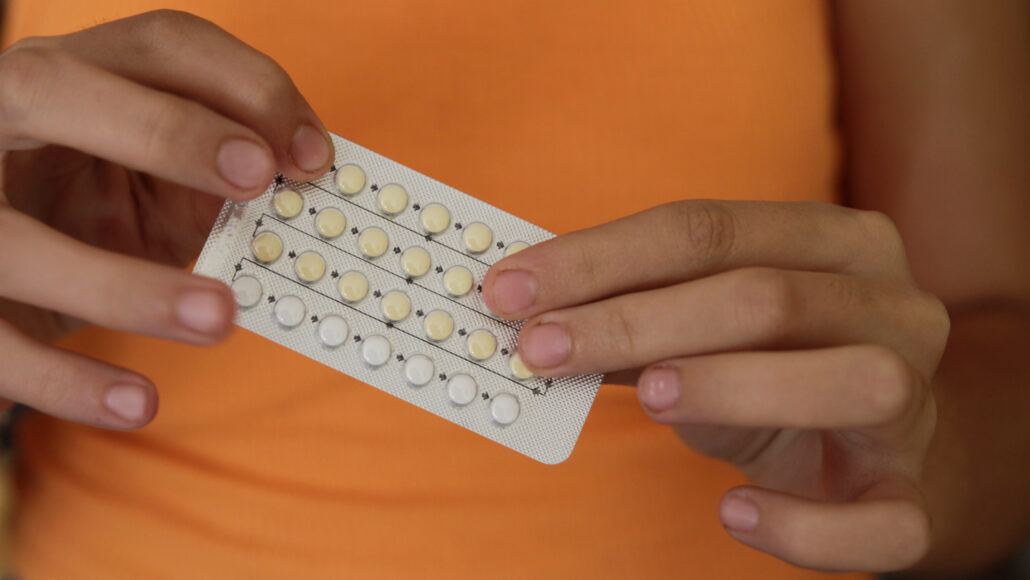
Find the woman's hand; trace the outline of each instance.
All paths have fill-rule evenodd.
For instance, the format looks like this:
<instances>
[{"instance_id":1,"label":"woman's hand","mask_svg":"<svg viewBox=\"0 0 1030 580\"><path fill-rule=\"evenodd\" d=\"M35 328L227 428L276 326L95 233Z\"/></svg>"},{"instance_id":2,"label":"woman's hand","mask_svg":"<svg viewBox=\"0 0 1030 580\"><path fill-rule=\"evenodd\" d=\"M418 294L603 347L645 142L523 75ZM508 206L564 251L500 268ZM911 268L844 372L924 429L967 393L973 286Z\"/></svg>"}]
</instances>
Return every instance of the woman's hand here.
<instances>
[{"instance_id":1,"label":"woman's hand","mask_svg":"<svg viewBox=\"0 0 1030 580\"><path fill-rule=\"evenodd\" d=\"M898 232L885 215L816 203L686 201L661 206L605 225L558 237L495 264L484 282L484 297L491 310L509 319L528 319L519 338L519 352L532 371L547 376L608 372L608 382L637 384L640 403L653 420L670 425L697 451L732 462L756 484L728 491L719 509L723 524L737 540L807 568L880 571L913 565L928 550L930 523L919 487L922 464L935 426L936 411L929 386L949 335L949 319L940 301L915 286Z\"/></svg>"},{"instance_id":2,"label":"woman's hand","mask_svg":"<svg viewBox=\"0 0 1030 580\"><path fill-rule=\"evenodd\" d=\"M230 290L218 281L189 275L179 269L196 256L224 199L253 199L271 183L276 167L295 179L310 180L329 168L333 148L322 124L280 66L209 22L184 13L160 11L106 24L66 36L24 39L0 55L0 396L63 418L111 428L136 428L148 422L158 409L155 387L140 374L45 345L77 321L197 344L211 344L227 334L235 310Z\"/></svg>"}]
</instances>

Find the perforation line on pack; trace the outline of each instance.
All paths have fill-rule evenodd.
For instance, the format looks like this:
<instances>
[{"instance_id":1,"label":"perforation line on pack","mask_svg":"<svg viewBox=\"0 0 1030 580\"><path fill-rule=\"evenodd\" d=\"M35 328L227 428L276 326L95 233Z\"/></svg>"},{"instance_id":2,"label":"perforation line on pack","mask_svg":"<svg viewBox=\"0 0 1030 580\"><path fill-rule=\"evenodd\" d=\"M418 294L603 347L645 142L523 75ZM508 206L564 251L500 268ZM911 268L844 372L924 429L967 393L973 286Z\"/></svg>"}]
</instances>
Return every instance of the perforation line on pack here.
<instances>
[{"instance_id":1,"label":"perforation line on pack","mask_svg":"<svg viewBox=\"0 0 1030 580\"><path fill-rule=\"evenodd\" d=\"M600 384L601 375L547 379L532 375L515 350L520 323L493 317L481 298L481 282L489 267L502 258L554 236L549 232L333 134L336 156L331 172L317 180L302 184L279 175L264 194L249 202L226 202L198 260L195 272L230 283L239 306L237 325L542 462L559 463L570 455Z\"/></svg>"}]
</instances>

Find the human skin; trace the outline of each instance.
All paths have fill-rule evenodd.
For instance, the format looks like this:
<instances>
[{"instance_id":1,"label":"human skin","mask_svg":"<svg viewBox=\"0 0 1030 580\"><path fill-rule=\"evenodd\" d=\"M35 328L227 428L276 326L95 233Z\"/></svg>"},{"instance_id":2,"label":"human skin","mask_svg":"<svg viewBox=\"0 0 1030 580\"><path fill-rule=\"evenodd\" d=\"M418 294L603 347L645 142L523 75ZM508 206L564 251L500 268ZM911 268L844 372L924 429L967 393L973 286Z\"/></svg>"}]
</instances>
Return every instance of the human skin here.
<instances>
[{"instance_id":1,"label":"human skin","mask_svg":"<svg viewBox=\"0 0 1030 580\"><path fill-rule=\"evenodd\" d=\"M739 541L799 565L820 569L881 571L912 568L913 574L960 575L988 566L1020 545L1030 528L1030 364L1030 144L1030 6L1024 2L884 2L863 0L835 5L849 208L812 204L684 201L548 241L497 263L484 282L484 297L493 311L512 319L529 318L518 341L524 362L540 375L605 372L609 382L637 385L641 406L655 421L668 424L695 450L734 463L753 484L727 492L719 509L725 528Z\"/></svg>"},{"instance_id":2,"label":"human skin","mask_svg":"<svg viewBox=\"0 0 1030 580\"><path fill-rule=\"evenodd\" d=\"M197 344L214 344L229 331L235 306L230 290L221 282L188 274L180 269L197 255L224 199L246 200L261 194L278 168L293 179L308 180L324 173L331 164L332 146L323 125L278 64L206 21L183 13L163 11L106 24L69 35L21 40L0 56L0 140L2 183L0 194L0 273L0 396L62 418L110 428L139 428L154 418L159 400L153 383L138 373L50 346L46 343L82 322Z\"/></svg>"},{"instance_id":3,"label":"human skin","mask_svg":"<svg viewBox=\"0 0 1030 580\"><path fill-rule=\"evenodd\" d=\"M992 405L951 424L954 407L943 406L935 435L937 408L967 396L985 376L1007 396L1000 404L1020 405L1022 368L1012 336L1027 336L1019 305L1027 302L1026 240L1017 226L1026 222L1025 174L999 178L991 165L1026 143L1026 124L1010 123L1001 142L977 159L962 150L944 158L962 178L916 185L896 176L917 173L942 162L898 155L886 145L930 152L947 140L920 125L898 136L921 102L940 99L940 88L913 81L901 96L868 94L882 73L908 80L925 61L877 51L878 42L896 41L898 51L911 50L903 30L929 26L927 43L941 33L914 8L894 11L871 4L841 5L838 14L852 205L703 202L670 204L532 248L496 265L483 285L493 310L514 318L532 317L519 344L527 363L542 374L611 370L612 381L637 382L644 409L657 421L671 424L695 449L736 463L756 485L730 491L720 509L729 532L743 542L803 566L828 569L888 570L908 567L930 553L922 565L931 570L944 555L972 567L996 558L1018 538L1016 524L962 559L946 547L965 520L947 517L976 496L939 485L950 478L986 492L1001 484L988 476L971 482L952 465L955 440L992 451L962 461L996 460L979 468L1025 483L1009 454L1025 432L992 416ZM200 344L214 343L229 330L233 305L227 287L177 270L198 252L223 198L250 199L261 192L277 166L294 179L308 180L326 170L332 153L323 127L280 68L209 23L177 12L158 12L61 37L29 39L0 55L0 147L4 152L0 228L12 243L0 246L0 363L0 395L64 418L112 428L139 428L157 412L157 390L144 376L46 345L79 321ZM606 268L612 254L656 236L673 241L664 262L652 264L631 260L638 277ZM983 121L960 100L950 114L928 126L947 136L958 118L975 128ZM547 323L564 325L572 337L558 346L534 344ZM525 299L527 285L504 282L515 271L530 272L534 301L511 308L503 301ZM943 185L966 215L952 216L936 196ZM17 276L42 260L61 278ZM955 330L945 354L949 322L944 306L987 305L953 311ZM74 100L53 89L58 78L79 88ZM1027 513L1000 505L996 516L1008 523ZM976 356L984 351L1013 354L1002 363ZM948 79L971 64L945 62ZM1002 447L977 433L1008 434ZM962 251L988 246L991 260ZM1018 9L999 3L983 11ZM571 356L555 363L563 344Z\"/></svg>"}]
</instances>

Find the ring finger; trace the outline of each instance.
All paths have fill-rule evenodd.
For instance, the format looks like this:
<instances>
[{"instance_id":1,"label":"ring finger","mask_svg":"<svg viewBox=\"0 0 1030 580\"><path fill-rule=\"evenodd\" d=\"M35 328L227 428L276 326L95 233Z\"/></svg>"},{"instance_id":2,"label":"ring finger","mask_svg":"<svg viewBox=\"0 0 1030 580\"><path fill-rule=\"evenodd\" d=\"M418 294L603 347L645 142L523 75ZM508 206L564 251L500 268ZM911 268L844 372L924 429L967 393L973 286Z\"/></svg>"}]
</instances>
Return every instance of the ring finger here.
<instances>
[{"instance_id":1,"label":"ring finger","mask_svg":"<svg viewBox=\"0 0 1030 580\"><path fill-rule=\"evenodd\" d=\"M534 372L547 376L598 373L633 368L676 357L738 350L808 348L871 342L896 349L917 368L931 368L936 362L917 350L921 341L912 339L913 329L924 329L936 319L936 303L912 291L874 283L846 275L761 268L742 269L655 290L628 294L584 305L545 313L528 321L521 331L518 347L524 361Z\"/></svg>"},{"instance_id":2,"label":"ring finger","mask_svg":"<svg viewBox=\"0 0 1030 580\"><path fill-rule=\"evenodd\" d=\"M191 275L174 268L98 249L61 234L16 211L0 206L0 229L10 240L18 240L19 244L0 244L0 295L19 302L62 313L96 324L119 330L158 336L198 344L211 344L228 333L235 307L231 292L224 284L212 279Z\"/></svg>"}]
</instances>

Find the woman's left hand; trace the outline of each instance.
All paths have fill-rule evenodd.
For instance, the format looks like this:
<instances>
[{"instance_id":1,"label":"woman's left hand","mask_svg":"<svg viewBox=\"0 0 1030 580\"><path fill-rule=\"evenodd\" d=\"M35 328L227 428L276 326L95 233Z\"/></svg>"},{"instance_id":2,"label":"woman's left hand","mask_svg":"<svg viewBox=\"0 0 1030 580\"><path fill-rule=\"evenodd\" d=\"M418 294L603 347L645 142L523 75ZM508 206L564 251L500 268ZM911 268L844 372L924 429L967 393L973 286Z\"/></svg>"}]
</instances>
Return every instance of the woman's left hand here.
<instances>
[{"instance_id":1,"label":"woman's left hand","mask_svg":"<svg viewBox=\"0 0 1030 580\"><path fill-rule=\"evenodd\" d=\"M934 430L936 411L930 385L949 334L949 318L940 300L916 287L898 231L886 215L819 203L687 201L664 205L597 227L561 236L504 259L492 268L483 284L483 297L493 311L509 319L527 319L517 346L528 367L544 377L607 372L607 382L637 384L640 403L652 420L669 425L696 451L734 463L755 485L729 490L719 508L724 526L739 541L804 567L835 570L891 571L915 564L929 548L930 523L920 488L921 469Z\"/></svg>"}]
</instances>

